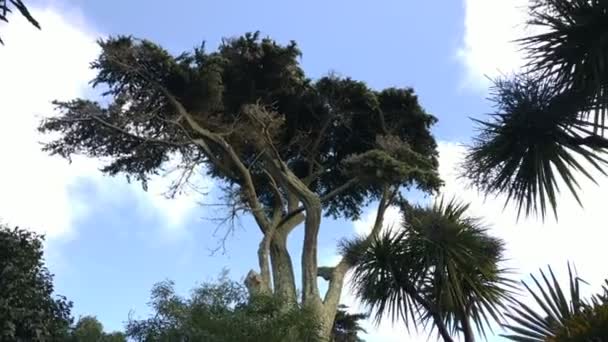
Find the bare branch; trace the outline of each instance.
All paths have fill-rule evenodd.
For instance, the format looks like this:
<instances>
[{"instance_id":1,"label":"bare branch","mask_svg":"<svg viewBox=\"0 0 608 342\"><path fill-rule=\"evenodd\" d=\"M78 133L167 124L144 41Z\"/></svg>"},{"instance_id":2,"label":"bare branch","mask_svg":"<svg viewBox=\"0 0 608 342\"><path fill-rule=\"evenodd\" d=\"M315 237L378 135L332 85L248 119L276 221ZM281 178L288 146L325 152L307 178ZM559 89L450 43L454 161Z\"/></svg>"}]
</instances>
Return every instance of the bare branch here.
<instances>
[{"instance_id":1,"label":"bare branch","mask_svg":"<svg viewBox=\"0 0 608 342\"><path fill-rule=\"evenodd\" d=\"M258 199L256 191L251 175L249 171L242 162L230 144L220 135L210 131L199 124L196 120L185 108L179 100L164 86L145 73L121 61L116 56L112 56L114 62L137 73L146 80L160 92L177 112L178 119L184 117L192 129L203 137L212 141L221 148L234 165L239 172L252 213L258 225L263 232L269 229L270 223L266 217L261 204ZM192 140L203 148L212 162L219 161L212 152L207 143L202 139ZM222 162L219 167L225 166Z\"/></svg>"},{"instance_id":2,"label":"bare branch","mask_svg":"<svg viewBox=\"0 0 608 342\"><path fill-rule=\"evenodd\" d=\"M320 198L320 202L323 203L339 195L345 191L349 189L357 183L357 178L352 178L340 186ZM297 208L292 210L288 214L284 216L281 222L285 221L296 215L301 213L306 210L305 206L301 206Z\"/></svg>"},{"instance_id":3,"label":"bare branch","mask_svg":"<svg viewBox=\"0 0 608 342\"><path fill-rule=\"evenodd\" d=\"M338 264L332 270L329 286L324 299L324 303L327 308L332 308L338 305L339 300L343 286L344 279L347 272L352 266L345 257L342 257ZM386 210L389 206L397 193L398 189L396 188L392 190L386 185L378 205L375 221L371 231L363 243L369 243L381 231L384 221L384 217Z\"/></svg>"},{"instance_id":4,"label":"bare branch","mask_svg":"<svg viewBox=\"0 0 608 342\"><path fill-rule=\"evenodd\" d=\"M92 115L85 118L73 118L69 119L63 118L56 118L50 119L56 122L81 122L94 121L121 134L133 139L139 141L143 143L150 143L169 146L174 147L183 147L192 144L192 142L182 141L184 142L165 140L145 137L139 136L130 132L123 128L119 127L104 120L96 115Z\"/></svg>"}]
</instances>

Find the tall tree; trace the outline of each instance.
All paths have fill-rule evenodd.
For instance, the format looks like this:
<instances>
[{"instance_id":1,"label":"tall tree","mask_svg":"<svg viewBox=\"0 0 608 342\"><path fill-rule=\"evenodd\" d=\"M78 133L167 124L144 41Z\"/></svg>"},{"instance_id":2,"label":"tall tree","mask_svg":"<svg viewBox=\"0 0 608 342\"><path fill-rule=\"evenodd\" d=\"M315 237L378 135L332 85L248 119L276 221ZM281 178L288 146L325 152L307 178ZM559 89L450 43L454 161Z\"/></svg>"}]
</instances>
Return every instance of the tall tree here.
<instances>
[{"instance_id":1,"label":"tall tree","mask_svg":"<svg viewBox=\"0 0 608 342\"><path fill-rule=\"evenodd\" d=\"M0 225L0 341L61 341L65 340L71 320L70 312L72 304L63 297L54 295L52 276L46 267L43 260L43 237L27 230Z\"/></svg>"},{"instance_id":2,"label":"tall tree","mask_svg":"<svg viewBox=\"0 0 608 342\"><path fill-rule=\"evenodd\" d=\"M353 271L353 286L358 297L375 315L377 323L387 315L393 320L402 319L409 329L410 324L432 327L444 341L453 341L454 336L461 334L465 341L474 341L475 327L478 332L484 334L490 319L501 320L501 311L510 297L512 284L505 276L505 271L499 267L504 248L502 240L487 235L487 230L478 219L467 215L468 206L453 200L445 203L443 199L428 207L404 205L402 226L396 231L386 231L370 242L356 240L345 243L344 252L356 265Z\"/></svg>"},{"instance_id":3,"label":"tall tree","mask_svg":"<svg viewBox=\"0 0 608 342\"><path fill-rule=\"evenodd\" d=\"M296 287L291 256L286 245L289 234L302 224L304 232L301 260L302 277L300 285L303 304L314 311L322 321L322 336L329 338L347 270L352 266L346 258L322 271L323 276L330 281L326 294L319 293L317 246L323 214L349 219L358 218L365 203L378 201L377 218L370 237L379 232L385 211L403 188L416 187L426 192L436 190L442 184L437 173L437 150L429 128L437 120L422 109L412 89L391 88L378 91L370 89L365 83L346 78L330 76L314 81L306 77L299 64L300 51L294 41L284 46L270 39L262 39L255 33L223 41L217 51L208 53L202 47L175 57L150 41L121 36L100 41L101 55L92 65L98 73L92 84L106 87L111 100L108 106L84 99L56 103L59 115L42 123L41 132L58 133L59 138L45 144L44 151L67 158L76 153L109 161L101 172L112 175L121 173L141 181L145 189L149 176L160 171L172 157L184 172L174 190L202 170L223 186L231 214L250 213L262 233L258 251L259 272L251 270L247 282L250 293L273 293L289 302L296 303Z\"/></svg>"},{"instance_id":4,"label":"tall tree","mask_svg":"<svg viewBox=\"0 0 608 342\"><path fill-rule=\"evenodd\" d=\"M22 16L26 18L32 25L39 29L41 28L40 25L34 17L32 16L27 7L22 0L0 0L0 20L8 23L8 19L7 14L12 12L11 6L18 10ZM0 44L4 44L3 40L0 37Z\"/></svg>"},{"instance_id":5,"label":"tall tree","mask_svg":"<svg viewBox=\"0 0 608 342\"><path fill-rule=\"evenodd\" d=\"M472 179L473 183L489 194L503 193L507 195L507 201L513 200L517 203L520 213L530 214L537 213L544 217L548 208L552 208L557 218L557 195L559 191L558 181L562 180L579 202L577 172L593 180L590 169L596 169L605 174L607 161L604 155L608 147L608 140L604 137L606 117L608 113L608 3L604 0L532 0L530 7L530 25L539 28L542 33L524 38L520 40L528 61L527 66L521 75L496 81L492 99L498 110L487 122L480 122L481 133L475 141L465 162L466 176Z\"/></svg>"}]
</instances>

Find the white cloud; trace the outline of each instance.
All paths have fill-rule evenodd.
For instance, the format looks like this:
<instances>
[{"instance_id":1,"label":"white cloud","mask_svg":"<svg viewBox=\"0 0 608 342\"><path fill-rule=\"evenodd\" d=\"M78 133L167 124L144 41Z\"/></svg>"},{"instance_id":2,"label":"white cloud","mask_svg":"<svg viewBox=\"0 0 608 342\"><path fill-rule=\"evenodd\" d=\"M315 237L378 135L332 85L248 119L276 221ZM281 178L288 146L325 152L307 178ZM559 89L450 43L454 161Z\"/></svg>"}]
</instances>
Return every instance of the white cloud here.
<instances>
[{"instance_id":1,"label":"white cloud","mask_svg":"<svg viewBox=\"0 0 608 342\"><path fill-rule=\"evenodd\" d=\"M99 195L113 198L129 191L135 192L137 201L134 206L153 210L160 213L166 227L171 231L180 226L196 204L188 195L174 200L165 199L162 195L171 178L159 177L150 184L150 193L145 193L135 184L127 185L123 178L104 178L97 169L99 165L96 161L78 158L70 165L60 157L51 157L40 151L39 141L45 139L35 131L42 117L53 113L51 101L55 99L67 100L72 98L87 96L90 91L89 81L94 77L94 71L89 69L89 63L98 55L98 47L95 42L99 35L76 10L61 8L31 8L43 28L40 32L17 15L12 16L10 24L0 26L2 37L7 46L0 47L0 125L0 157L2 161L0 171L0 217L5 223L27 227L47 234L49 239L69 236L74 232L73 225L76 219L87 213L102 214L103 208L88 207L87 203L95 200L89 199L80 203L73 193L74 185L81 180L93 181Z\"/></svg>"},{"instance_id":2,"label":"white cloud","mask_svg":"<svg viewBox=\"0 0 608 342\"><path fill-rule=\"evenodd\" d=\"M563 272L566 259L576 262L579 272L595 284L608 275L601 272L595 265L602 257L600 242L608 236L603 226L602 211L602 193L608 184L606 177L597 175L599 186L595 186L591 181L581 178L583 210L565 190L559 201L559 224L549 219L545 223L530 218L516 223L516 214L512 208L502 211L504 199L492 199L482 202L480 195L471 190L465 190L462 183L455 179L453 174L457 160L462 157L462 148L450 143L442 143L441 150L440 170L442 175L447 182L446 191L453 193L466 200L473 202L473 209L487 218L489 222L495 224L496 231L509 242L509 252L519 269L527 273L549 263ZM488 83L484 75L495 76L499 73L515 72L523 63L523 55L513 40L533 34L538 34L541 28L526 26L528 0L503 1L499 0L464 0L465 12L463 45L458 53L466 69L467 75L465 83L480 90L487 90Z\"/></svg>"},{"instance_id":3,"label":"white cloud","mask_svg":"<svg viewBox=\"0 0 608 342\"><path fill-rule=\"evenodd\" d=\"M514 40L523 37L531 32L531 28L526 25L528 0L514 0L510 1L498 0L464 0L465 10L465 17L464 22L465 26L463 44L457 53L466 69L465 86L472 88L485 90L489 84L486 76L491 77L512 72L519 68L522 64L522 56L517 45Z\"/></svg>"}]
</instances>

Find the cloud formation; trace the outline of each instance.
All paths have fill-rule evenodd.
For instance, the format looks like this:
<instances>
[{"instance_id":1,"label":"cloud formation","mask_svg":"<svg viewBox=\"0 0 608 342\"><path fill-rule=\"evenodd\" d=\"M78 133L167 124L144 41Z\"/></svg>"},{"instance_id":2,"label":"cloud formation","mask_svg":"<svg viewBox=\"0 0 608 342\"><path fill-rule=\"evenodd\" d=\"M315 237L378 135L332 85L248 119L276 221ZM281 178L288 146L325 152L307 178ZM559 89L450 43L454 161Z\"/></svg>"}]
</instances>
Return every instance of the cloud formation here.
<instances>
[{"instance_id":1,"label":"cloud formation","mask_svg":"<svg viewBox=\"0 0 608 342\"><path fill-rule=\"evenodd\" d=\"M578 204L562 184L563 192L558 201L559 209L559 223L550 217L545 222L535 219L516 220L517 215L512 206L503 211L504 198L490 198L485 201L476 191L465 188L463 183L455 177L456 164L463 156L464 150L455 143L446 142L441 144L440 171L446 182L445 191L473 203L473 210L484 217L494 226L498 235L507 241L509 253L513 264L525 274L549 263L558 269L565 270L566 259L576 262L581 275L594 284L608 275L595 265L599 256L607 257L598 243L608 236L604 228L602 193L608 187L608 179L596 171L594 175L599 184L597 185L580 175L582 208ZM463 43L458 52L466 72L465 84L485 93L489 84L485 76L493 77L500 74L514 72L524 64L523 56L514 40L533 34L538 34L541 29L526 25L528 0L503 1L499 0L464 0L465 14Z\"/></svg>"},{"instance_id":2,"label":"cloud formation","mask_svg":"<svg viewBox=\"0 0 608 342\"><path fill-rule=\"evenodd\" d=\"M100 35L76 10L48 8L30 8L43 28L40 32L18 15L14 15L10 24L2 26L2 37L7 45L0 48L0 95L0 157L2 161L0 175L0 219L5 223L27 227L46 234L48 239L64 238L73 234L75 221L84 215L102 214L103 208L94 208L95 198L81 198L75 194L78 186L84 182L94 185L98 196L120 196L128 191L135 192L137 203L133 206L157 212L164 221L161 225L172 231L179 228L196 203L190 196L182 196L174 200L168 200L162 195L173 177L159 177L150 183L150 191L145 193L135 184L128 185L123 177L111 178L102 176L98 170L100 164L96 161L76 158L72 164L58 157L51 157L41 151L39 142L46 138L38 135L37 128L41 119L54 113L51 103L54 99L67 100L77 97L91 97L89 81L94 77L94 71L89 68L89 63L96 58L99 52L96 40Z\"/></svg>"},{"instance_id":3,"label":"cloud formation","mask_svg":"<svg viewBox=\"0 0 608 342\"><path fill-rule=\"evenodd\" d=\"M522 56L517 45L514 41L532 32L530 27L526 25L528 0L514 0L510 1L498 0L464 0L465 11L464 26L464 35L462 45L457 54L465 68L466 76L463 84L468 88L479 90L485 90L489 84L487 77L494 77L501 74L508 74L514 71L522 65Z\"/></svg>"}]
</instances>

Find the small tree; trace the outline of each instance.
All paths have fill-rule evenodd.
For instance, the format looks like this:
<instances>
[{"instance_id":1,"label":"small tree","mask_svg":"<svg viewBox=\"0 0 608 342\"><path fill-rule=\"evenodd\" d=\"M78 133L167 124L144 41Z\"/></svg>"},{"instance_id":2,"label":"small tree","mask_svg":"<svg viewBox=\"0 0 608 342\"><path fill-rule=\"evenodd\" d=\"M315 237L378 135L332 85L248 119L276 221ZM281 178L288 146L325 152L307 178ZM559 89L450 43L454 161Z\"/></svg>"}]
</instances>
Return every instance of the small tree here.
<instances>
[{"instance_id":1,"label":"small tree","mask_svg":"<svg viewBox=\"0 0 608 342\"><path fill-rule=\"evenodd\" d=\"M130 319L127 326L127 335L137 341L167 341L252 342L263 341L276 342L291 341L295 342L316 341L317 333L315 318L311 313L296 306L291 306L287 309L281 309L282 305L276 298L261 295L248 298L247 290L239 283L229 280L225 274L216 282L203 284L193 290L190 298L183 298L175 293L172 282L167 281L156 284L152 290L151 305L153 312L150 318L142 320Z\"/></svg>"},{"instance_id":2,"label":"small tree","mask_svg":"<svg viewBox=\"0 0 608 342\"><path fill-rule=\"evenodd\" d=\"M355 265L353 272L353 287L358 297L374 314L377 323L387 316L393 320L402 319L409 329L409 324L431 326L445 342L451 342L456 334L461 334L466 342L474 340L474 325L479 333L485 333L490 318L500 321L501 311L511 294L512 282L505 278L505 270L500 268L504 248L501 240L488 235L487 230L478 219L467 215L468 205L454 201L446 202L441 200L429 207L404 205L402 225L398 229L385 232L370 242L361 239L345 242L343 252Z\"/></svg>"},{"instance_id":3,"label":"small tree","mask_svg":"<svg viewBox=\"0 0 608 342\"><path fill-rule=\"evenodd\" d=\"M125 335L119 332L105 333L102 323L98 321L96 317L92 316L85 316L80 318L73 328L70 334L70 339L66 340L69 342L126 342L126 338Z\"/></svg>"},{"instance_id":4,"label":"small tree","mask_svg":"<svg viewBox=\"0 0 608 342\"><path fill-rule=\"evenodd\" d=\"M224 41L216 52L206 53L202 47L175 57L154 43L129 37L115 37L100 42L101 54L92 65L98 72L93 84L106 86L111 100L108 106L82 99L56 103L59 115L42 123L41 131L59 133L59 138L46 144L44 150L67 158L76 153L109 161L101 171L111 175L122 173L141 181L144 187L150 175L160 172L171 158L177 159L183 175L172 189L176 191L194 174L203 170L223 187L231 216L245 212L252 215L262 234L258 252L259 272L249 272L247 283L251 294L275 294L287 303L297 302L292 260L285 243L291 232L302 224L304 232L301 261L302 277L300 286L303 305L314 311L322 322L322 335L328 340L332 328L346 272L352 266L345 258L335 265L323 268L322 276L329 281L328 291L323 295L318 288L317 246L323 214L352 219L359 217L363 205L378 200L377 217L370 238L380 230L385 210L393 203L403 188L415 187L428 192L439 188L436 144L429 130L436 119L421 108L412 89L391 88L380 91L372 90L362 82L331 76L314 81L306 77L298 62L300 53L294 41L284 47L269 39L260 39L258 33Z\"/></svg>"},{"instance_id":5,"label":"small tree","mask_svg":"<svg viewBox=\"0 0 608 342\"><path fill-rule=\"evenodd\" d=\"M61 341L65 340L71 320L70 311L72 304L63 297L53 295L53 276L49 272L44 264L42 247L43 237L29 231L18 228L11 229L0 224L0 341Z\"/></svg>"}]
</instances>

